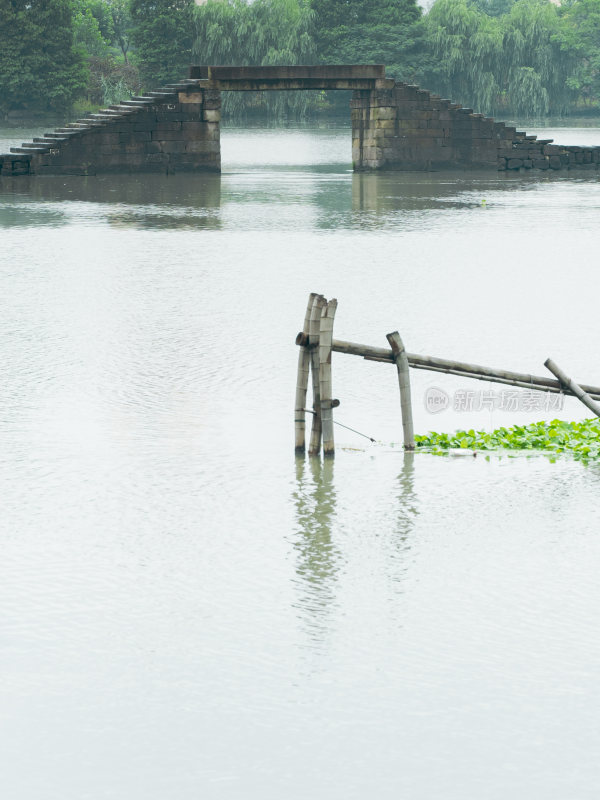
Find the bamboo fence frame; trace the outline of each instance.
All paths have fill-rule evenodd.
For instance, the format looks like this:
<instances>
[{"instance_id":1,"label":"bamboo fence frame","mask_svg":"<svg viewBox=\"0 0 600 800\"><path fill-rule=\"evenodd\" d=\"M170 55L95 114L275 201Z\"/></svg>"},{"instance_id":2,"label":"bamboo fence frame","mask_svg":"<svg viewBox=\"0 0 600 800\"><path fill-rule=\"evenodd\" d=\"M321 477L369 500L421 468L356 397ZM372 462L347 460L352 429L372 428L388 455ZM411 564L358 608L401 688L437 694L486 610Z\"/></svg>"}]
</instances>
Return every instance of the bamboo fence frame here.
<instances>
[{"instance_id":1,"label":"bamboo fence frame","mask_svg":"<svg viewBox=\"0 0 600 800\"><path fill-rule=\"evenodd\" d=\"M544 364L557 379L518 372L491 368L475 364L406 352L400 334L396 331L386 335L391 348L370 346L333 338L333 327L337 304L335 299L328 302L323 296L312 293L309 298L303 329L296 338L296 344L300 347L295 408L296 453L304 454L305 408L309 378L308 371L312 372L313 411L309 455L319 455L322 438L324 457L334 456L333 409L340 403L332 397L331 359L333 352L359 356L367 360L395 364L398 372L402 418L404 449L414 449L414 436L410 387L409 368L421 369L532 390L563 394L576 397L600 418L600 387L586 384L578 384L564 373L550 358Z\"/></svg>"}]
</instances>

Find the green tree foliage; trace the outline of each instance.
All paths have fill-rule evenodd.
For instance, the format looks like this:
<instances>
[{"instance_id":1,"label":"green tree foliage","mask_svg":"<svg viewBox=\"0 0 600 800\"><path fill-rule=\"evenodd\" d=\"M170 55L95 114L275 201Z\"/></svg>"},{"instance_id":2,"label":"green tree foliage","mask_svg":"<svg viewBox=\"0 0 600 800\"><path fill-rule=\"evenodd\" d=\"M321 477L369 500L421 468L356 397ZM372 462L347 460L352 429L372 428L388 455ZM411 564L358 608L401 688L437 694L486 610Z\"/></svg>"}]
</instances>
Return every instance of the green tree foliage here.
<instances>
[{"instance_id":1,"label":"green tree foliage","mask_svg":"<svg viewBox=\"0 0 600 800\"><path fill-rule=\"evenodd\" d=\"M131 39L135 49L136 62L144 85L151 87L181 79L191 62L191 52L193 37L193 13L196 7L192 0L130 0L130 10L132 22Z\"/></svg>"},{"instance_id":2,"label":"green tree foliage","mask_svg":"<svg viewBox=\"0 0 600 800\"><path fill-rule=\"evenodd\" d=\"M195 40L191 51L196 63L218 65L246 64L251 65L267 65L313 63L314 59L313 22L314 14L307 2L300 0L254 0L253 4L241 0L209 0L206 4L197 8L195 14ZM226 93L223 98L224 111L237 115L252 107L267 110L276 117L304 115L311 102L310 96L303 92L278 92L274 93Z\"/></svg>"},{"instance_id":3,"label":"green tree foliage","mask_svg":"<svg viewBox=\"0 0 600 800\"><path fill-rule=\"evenodd\" d=\"M91 105L108 105L126 97L140 87L136 68L128 63L129 39L131 24L131 18L129 14L129 0L73 0L75 38L77 43L86 54L90 74L85 94L87 102Z\"/></svg>"},{"instance_id":4,"label":"green tree foliage","mask_svg":"<svg viewBox=\"0 0 600 800\"><path fill-rule=\"evenodd\" d=\"M87 72L84 55L74 44L74 10L70 0L0 0L0 109L4 112L15 109L31 109L63 112L71 105L74 99L86 86Z\"/></svg>"},{"instance_id":5,"label":"green tree foliage","mask_svg":"<svg viewBox=\"0 0 600 800\"><path fill-rule=\"evenodd\" d=\"M539 116L549 113L562 113L567 110L573 97L569 80L576 66L573 48L567 45L562 34L563 21L559 9L547 0L518 0L511 5L507 13L494 17L481 10L481 5L464 0L437 0L426 19L428 38L435 65L425 76L426 83L438 91L461 102L471 104L479 111L486 113L508 112L523 116Z\"/></svg>"},{"instance_id":6,"label":"green tree foliage","mask_svg":"<svg viewBox=\"0 0 600 800\"><path fill-rule=\"evenodd\" d=\"M112 37L112 27L107 4L100 0L73 0L75 42L89 56L97 58L106 58L109 53L109 44Z\"/></svg>"},{"instance_id":7,"label":"green tree foliage","mask_svg":"<svg viewBox=\"0 0 600 800\"><path fill-rule=\"evenodd\" d=\"M566 5L561 9L563 16L563 24L561 32L561 44L564 49L574 54L575 66L568 82L570 88L576 91L584 103L597 102L600 97L600 0L577 0Z\"/></svg>"},{"instance_id":8,"label":"green tree foliage","mask_svg":"<svg viewBox=\"0 0 600 800\"><path fill-rule=\"evenodd\" d=\"M112 44L118 46L123 56L125 64L128 64L128 54L131 43L131 35L132 21L130 13L130 5L129 0L107 0L106 4L110 13L110 20L112 24L111 35L111 40Z\"/></svg>"},{"instance_id":9,"label":"green tree foliage","mask_svg":"<svg viewBox=\"0 0 600 800\"><path fill-rule=\"evenodd\" d=\"M318 58L321 63L381 63L386 65L388 75L400 79L412 79L417 68L421 66L424 53L422 27L419 23L422 11L414 0L336 0L311 0L316 15L315 42Z\"/></svg>"}]
</instances>

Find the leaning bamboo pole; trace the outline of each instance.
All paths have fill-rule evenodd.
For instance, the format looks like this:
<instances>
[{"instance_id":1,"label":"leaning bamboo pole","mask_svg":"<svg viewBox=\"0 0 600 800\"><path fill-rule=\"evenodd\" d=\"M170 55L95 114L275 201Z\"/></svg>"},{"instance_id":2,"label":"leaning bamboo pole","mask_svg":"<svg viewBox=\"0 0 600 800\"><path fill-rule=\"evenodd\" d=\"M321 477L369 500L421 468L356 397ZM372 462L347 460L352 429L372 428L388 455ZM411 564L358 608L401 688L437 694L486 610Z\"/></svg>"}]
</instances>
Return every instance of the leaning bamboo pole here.
<instances>
[{"instance_id":1,"label":"leaning bamboo pole","mask_svg":"<svg viewBox=\"0 0 600 800\"><path fill-rule=\"evenodd\" d=\"M570 378L564 372L552 359L548 358L544 363L548 370L552 372L566 388L570 390L580 401L598 417L600 417L600 405L593 400L583 389L583 388Z\"/></svg>"},{"instance_id":2,"label":"leaning bamboo pole","mask_svg":"<svg viewBox=\"0 0 600 800\"><path fill-rule=\"evenodd\" d=\"M307 343L309 347L312 382L313 410L310 441L309 442L309 455L314 456L319 454L321 445L322 430L319 373L319 335L321 312L327 301L323 295L317 295L313 303L309 327L309 336Z\"/></svg>"},{"instance_id":3,"label":"leaning bamboo pole","mask_svg":"<svg viewBox=\"0 0 600 800\"><path fill-rule=\"evenodd\" d=\"M405 450L414 450L415 446L411 399L411 395L409 371L409 365L403 342L398 332L396 331L386 335L394 356L398 374L403 432L403 441Z\"/></svg>"},{"instance_id":4,"label":"leaning bamboo pole","mask_svg":"<svg viewBox=\"0 0 600 800\"><path fill-rule=\"evenodd\" d=\"M321 414L323 441L323 457L333 457L335 452L334 447L334 435L332 401L332 379L331 374L332 340L334 319L337 306L337 299L332 299L324 307L321 314L319 337L319 373Z\"/></svg>"},{"instance_id":5,"label":"leaning bamboo pole","mask_svg":"<svg viewBox=\"0 0 600 800\"><path fill-rule=\"evenodd\" d=\"M303 455L305 451L305 412L310 366L310 354L308 346L302 346L299 350L295 402L295 413L294 417L295 431L295 451L297 455ZM303 331L308 337L311 314L314 301L316 297L316 293L311 293L308 300L304 322Z\"/></svg>"}]
</instances>

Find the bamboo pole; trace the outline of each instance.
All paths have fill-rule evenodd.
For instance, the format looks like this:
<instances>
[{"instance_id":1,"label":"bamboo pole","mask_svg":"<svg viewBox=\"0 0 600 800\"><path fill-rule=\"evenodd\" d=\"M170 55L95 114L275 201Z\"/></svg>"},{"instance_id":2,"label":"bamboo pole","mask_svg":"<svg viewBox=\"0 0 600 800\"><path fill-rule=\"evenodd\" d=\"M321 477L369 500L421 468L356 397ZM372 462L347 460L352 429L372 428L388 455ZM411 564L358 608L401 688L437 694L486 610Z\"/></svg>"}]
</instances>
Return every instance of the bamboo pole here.
<instances>
[{"instance_id":1,"label":"bamboo pole","mask_svg":"<svg viewBox=\"0 0 600 800\"><path fill-rule=\"evenodd\" d=\"M544 377L528 374L490 368L472 364L427 356L406 353L410 368L423 369L477 379L543 391L558 392L573 395L572 391L563 388L559 381ZM332 339L332 351L352 355L360 356L368 360L378 361L394 364L395 360L391 349L371 346L340 340ZM600 400L600 387L581 384L581 388L593 398ZM297 344L301 344L301 335L298 335Z\"/></svg>"},{"instance_id":2,"label":"bamboo pole","mask_svg":"<svg viewBox=\"0 0 600 800\"><path fill-rule=\"evenodd\" d=\"M589 409L598 417L600 417L600 405L593 400L583 389L583 388L565 374L561 368L549 358L544 362L544 366L556 376L563 385L567 388Z\"/></svg>"},{"instance_id":3,"label":"bamboo pole","mask_svg":"<svg viewBox=\"0 0 600 800\"><path fill-rule=\"evenodd\" d=\"M295 413L294 417L295 431L295 451L296 455L303 455L305 451L305 411L310 365L310 353L307 346L302 346L299 351L295 403ZM303 333L308 335L312 308L317 293L310 293L308 301L305 316L303 329Z\"/></svg>"},{"instance_id":4,"label":"bamboo pole","mask_svg":"<svg viewBox=\"0 0 600 800\"><path fill-rule=\"evenodd\" d=\"M309 455L315 456L320 454L322 431L320 393L319 372L319 335L321 312L327 301L322 295L317 295L314 301L311 314L309 329L309 346L312 380L313 410L311 432L309 447Z\"/></svg>"},{"instance_id":5,"label":"bamboo pole","mask_svg":"<svg viewBox=\"0 0 600 800\"><path fill-rule=\"evenodd\" d=\"M319 372L321 416L323 440L323 457L334 457L335 452L334 445L334 435L332 401L332 383L331 368L333 324L337 306L337 299L332 299L323 308L320 321L319 344Z\"/></svg>"},{"instance_id":6,"label":"bamboo pole","mask_svg":"<svg viewBox=\"0 0 600 800\"><path fill-rule=\"evenodd\" d=\"M408 360L402 339L397 331L387 334L387 339L391 347L394 356L398 374L402 419L404 450L415 450L414 431L412 413L410 381Z\"/></svg>"}]
</instances>

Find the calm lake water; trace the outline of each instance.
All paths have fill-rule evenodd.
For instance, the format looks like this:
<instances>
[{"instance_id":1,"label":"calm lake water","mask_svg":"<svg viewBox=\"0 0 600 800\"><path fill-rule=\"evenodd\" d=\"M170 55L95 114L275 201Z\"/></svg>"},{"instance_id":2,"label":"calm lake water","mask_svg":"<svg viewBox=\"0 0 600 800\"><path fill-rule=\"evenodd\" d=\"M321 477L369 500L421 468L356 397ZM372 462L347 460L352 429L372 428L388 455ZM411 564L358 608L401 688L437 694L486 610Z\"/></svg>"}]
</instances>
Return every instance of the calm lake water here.
<instances>
[{"instance_id":1,"label":"calm lake water","mask_svg":"<svg viewBox=\"0 0 600 800\"><path fill-rule=\"evenodd\" d=\"M346 127L224 130L222 176L51 178L0 181L0 381L3 388L0 460L2 490L0 600L3 611L0 792L11 800L397 800L582 800L599 796L600 468L542 456L462 459L402 454L397 380L393 367L335 354L333 368L336 419L377 439L376 445L338 426L335 463L293 459L293 412L297 349L294 344L310 290L339 298L335 335L384 347L386 333L399 328L408 350L543 375L548 355L580 381L599 384L598 337L600 182L597 175L415 174L353 175L349 164L350 132ZM456 410L457 393L503 388L415 370L411 373L417 432L586 417L583 406L569 399L562 410L509 407ZM557 142L600 144L600 128L556 130ZM433 387L450 397L449 410L432 416L423 400ZM1 130L0 151L28 137Z\"/></svg>"}]
</instances>

